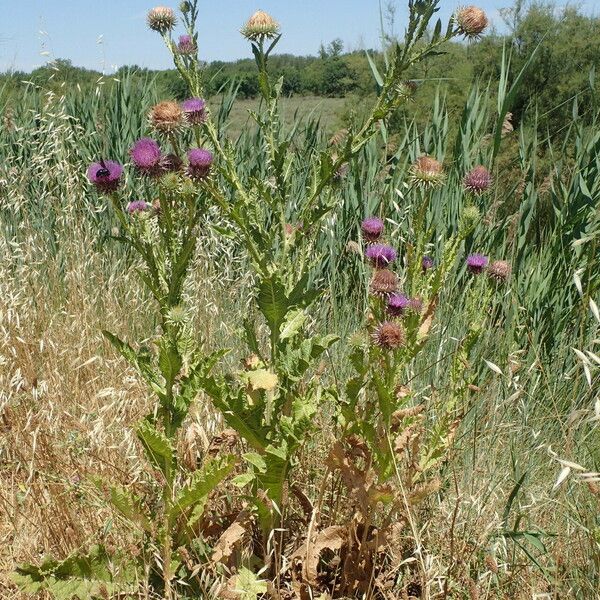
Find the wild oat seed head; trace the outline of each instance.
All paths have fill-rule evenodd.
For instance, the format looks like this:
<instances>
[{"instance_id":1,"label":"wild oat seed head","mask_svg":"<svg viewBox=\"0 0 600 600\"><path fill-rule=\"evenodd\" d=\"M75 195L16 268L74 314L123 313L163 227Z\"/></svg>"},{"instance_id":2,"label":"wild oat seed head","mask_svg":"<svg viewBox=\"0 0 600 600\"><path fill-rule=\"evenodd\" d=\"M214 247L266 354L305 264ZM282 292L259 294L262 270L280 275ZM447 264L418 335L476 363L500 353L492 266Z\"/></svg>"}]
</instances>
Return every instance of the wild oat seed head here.
<instances>
[{"instance_id":1,"label":"wild oat seed head","mask_svg":"<svg viewBox=\"0 0 600 600\"><path fill-rule=\"evenodd\" d=\"M171 8L160 6L150 10L147 16L147 21L149 28L162 34L166 33L172 30L176 23L176 19L174 11Z\"/></svg>"},{"instance_id":2,"label":"wild oat seed head","mask_svg":"<svg viewBox=\"0 0 600 600\"><path fill-rule=\"evenodd\" d=\"M393 293L388 299L387 306L387 310L390 315L396 317L403 315L410 306L410 299L404 295L397 293Z\"/></svg>"},{"instance_id":3,"label":"wild oat seed head","mask_svg":"<svg viewBox=\"0 0 600 600\"><path fill-rule=\"evenodd\" d=\"M426 189L435 187L440 185L444 182L445 178L442 165L439 161L429 156L424 155L418 158L413 164L410 169L410 176L411 182L415 185Z\"/></svg>"},{"instance_id":4,"label":"wild oat seed head","mask_svg":"<svg viewBox=\"0 0 600 600\"><path fill-rule=\"evenodd\" d=\"M250 41L259 41L262 39L274 39L279 33L279 24L267 13L261 10L259 10L253 14L241 30L242 35Z\"/></svg>"},{"instance_id":5,"label":"wild oat seed head","mask_svg":"<svg viewBox=\"0 0 600 600\"><path fill-rule=\"evenodd\" d=\"M161 150L159 144L154 140L150 138L142 138L134 143L133 147L129 151L132 161L136 169L142 174L152 176L158 175L160 171Z\"/></svg>"},{"instance_id":6,"label":"wild oat seed head","mask_svg":"<svg viewBox=\"0 0 600 600\"><path fill-rule=\"evenodd\" d=\"M365 253L366 257L375 268L384 268L395 261L397 257L397 252L390 246L383 244L373 244L368 247Z\"/></svg>"},{"instance_id":7,"label":"wild oat seed head","mask_svg":"<svg viewBox=\"0 0 600 600\"><path fill-rule=\"evenodd\" d=\"M479 37L487 27L489 22L485 12L481 9L475 6L468 6L458 10L455 16L456 23L461 34L470 39L475 39Z\"/></svg>"},{"instance_id":8,"label":"wild oat seed head","mask_svg":"<svg viewBox=\"0 0 600 600\"><path fill-rule=\"evenodd\" d=\"M497 260L491 263L487 271L488 276L497 280L498 281L506 281L510 277L512 270L511 265L507 261L501 260Z\"/></svg>"},{"instance_id":9,"label":"wild oat seed head","mask_svg":"<svg viewBox=\"0 0 600 600\"><path fill-rule=\"evenodd\" d=\"M200 98L191 98L184 101L181 106L187 122L194 125L204 123L206 119L206 101Z\"/></svg>"},{"instance_id":10,"label":"wild oat seed head","mask_svg":"<svg viewBox=\"0 0 600 600\"><path fill-rule=\"evenodd\" d=\"M492 183L492 178L487 168L481 165L475 167L464 177L463 184L466 190L474 194L480 195L487 191L490 187Z\"/></svg>"},{"instance_id":11,"label":"wild oat seed head","mask_svg":"<svg viewBox=\"0 0 600 600\"><path fill-rule=\"evenodd\" d=\"M405 344L405 334L403 328L399 323L395 322L386 321L377 326L372 335L373 343L384 350L394 350L399 348Z\"/></svg>"},{"instance_id":12,"label":"wild oat seed head","mask_svg":"<svg viewBox=\"0 0 600 600\"><path fill-rule=\"evenodd\" d=\"M384 228L384 222L381 218L377 217L369 217L363 221L361 225L361 229L364 239L370 242L374 242L378 240L381 236L383 232Z\"/></svg>"},{"instance_id":13,"label":"wild oat seed head","mask_svg":"<svg viewBox=\"0 0 600 600\"><path fill-rule=\"evenodd\" d=\"M201 148L195 148L188 151L187 156L189 165L188 172L191 177L195 179L202 179L208 176L214 159L213 155L209 150Z\"/></svg>"},{"instance_id":14,"label":"wild oat seed head","mask_svg":"<svg viewBox=\"0 0 600 600\"><path fill-rule=\"evenodd\" d=\"M180 129L183 123L183 112L178 103L171 101L163 101L156 105L151 109L149 117L152 125L159 132L167 134L173 133Z\"/></svg>"},{"instance_id":15,"label":"wild oat seed head","mask_svg":"<svg viewBox=\"0 0 600 600\"><path fill-rule=\"evenodd\" d=\"M115 191L119 188L123 171L123 166L114 161L106 160L90 165L87 172L88 179L97 189L101 193L110 193Z\"/></svg>"},{"instance_id":16,"label":"wild oat seed head","mask_svg":"<svg viewBox=\"0 0 600 600\"><path fill-rule=\"evenodd\" d=\"M487 266L489 261L486 255L478 254L470 254L467 259L467 267L470 273L477 275L483 272Z\"/></svg>"},{"instance_id":17,"label":"wild oat seed head","mask_svg":"<svg viewBox=\"0 0 600 600\"><path fill-rule=\"evenodd\" d=\"M387 269L379 269L375 271L369 287L370 293L374 295L385 297L397 291L398 285L398 277L394 272Z\"/></svg>"}]
</instances>

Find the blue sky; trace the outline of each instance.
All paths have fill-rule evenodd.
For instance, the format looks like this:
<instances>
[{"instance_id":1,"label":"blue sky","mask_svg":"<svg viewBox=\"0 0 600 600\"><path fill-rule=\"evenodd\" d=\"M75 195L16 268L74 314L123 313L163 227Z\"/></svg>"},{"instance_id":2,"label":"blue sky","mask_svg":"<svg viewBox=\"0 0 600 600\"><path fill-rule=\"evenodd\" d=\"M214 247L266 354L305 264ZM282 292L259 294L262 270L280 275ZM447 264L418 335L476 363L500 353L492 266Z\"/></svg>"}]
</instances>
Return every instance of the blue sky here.
<instances>
[{"instance_id":1,"label":"blue sky","mask_svg":"<svg viewBox=\"0 0 600 600\"><path fill-rule=\"evenodd\" d=\"M95 69L108 73L125 64L133 64L153 68L165 68L171 64L159 36L147 30L144 15L155 3L177 6L178 0L106 0L0 0L3 5L0 26L0 71L12 69L29 71L53 58L69 58L76 65ZM200 45L201 55L204 60L228 60L250 56L249 47L237 32L253 11L260 8L269 12L281 23L284 34L278 51L296 54L315 54L321 42L325 43L340 37L348 49L376 47L378 43L379 21L379 0L221 0L201 0ZM478 4L487 11L494 25L502 28L497 8L512 4L512 0L481 0ZM440 15L446 19L462 0L442 0ZM406 0L397 0L398 9L396 31L402 31L405 20ZM600 0L587 0L584 4L590 9Z\"/></svg>"}]
</instances>

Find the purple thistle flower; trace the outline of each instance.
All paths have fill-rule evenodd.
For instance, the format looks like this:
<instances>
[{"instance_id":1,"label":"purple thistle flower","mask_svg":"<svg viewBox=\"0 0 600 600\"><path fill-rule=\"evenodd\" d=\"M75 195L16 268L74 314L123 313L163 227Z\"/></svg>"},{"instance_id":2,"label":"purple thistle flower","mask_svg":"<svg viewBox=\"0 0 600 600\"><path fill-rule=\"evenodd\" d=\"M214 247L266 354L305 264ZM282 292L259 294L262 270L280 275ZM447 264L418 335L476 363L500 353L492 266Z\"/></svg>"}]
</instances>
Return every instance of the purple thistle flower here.
<instances>
[{"instance_id":1,"label":"purple thistle flower","mask_svg":"<svg viewBox=\"0 0 600 600\"><path fill-rule=\"evenodd\" d=\"M121 177L123 173L123 167L118 162L107 160L105 160L90 165L88 169L87 174L89 181L96 186L97 190L102 193L110 193L116 191L120 184Z\"/></svg>"},{"instance_id":2,"label":"purple thistle flower","mask_svg":"<svg viewBox=\"0 0 600 600\"><path fill-rule=\"evenodd\" d=\"M383 232L384 228L384 221L378 217L369 217L363 221L361 225L361 229L363 236L366 240L370 242L374 242L378 240Z\"/></svg>"},{"instance_id":3,"label":"purple thistle flower","mask_svg":"<svg viewBox=\"0 0 600 600\"><path fill-rule=\"evenodd\" d=\"M160 174L161 151L158 143L154 140L150 138L143 138L135 142L130 151L130 155L137 170L144 175L155 176Z\"/></svg>"},{"instance_id":4,"label":"purple thistle flower","mask_svg":"<svg viewBox=\"0 0 600 600\"><path fill-rule=\"evenodd\" d=\"M197 50L196 45L192 37L188 35L180 35L177 47L177 52L182 55L191 55L195 54Z\"/></svg>"},{"instance_id":5,"label":"purple thistle flower","mask_svg":"<svg viewBox=\"0 0 600 600\"><path fill-rule=\"evenodd\" d=\"M387 306L387 310L390 315L395 316L401 316L410 305L411 302L408 297L398 293L394 293L389 296Z\"/></svg>"},{"instance_id":6,"label":"purple thistle flower","mask_svg":"<svg viewBox=\"0 0 600 600\"><path fill-rule=\"evenodd\" d=\"M474 168L464 177L463 184L466 190L474 194L482 194L492 185L492 178L488 170L484 166L480 165Z\"/></svg>"},{"instance_id":7,"label":"purple thistle flower","mask_svg":"<svg viewBox=\"0 0 600 600\"><path fill-rule=\"evenodd\" d=\"M409 300L409 309L414 312L418 314L421 314L423 310L423 302L421 298L419 297L415 297Z\"/></svg>"},{"instance_id":8,"label":"purple thistle flower","mask_svg":"<svg viewBox=\"0 0 600 600\"><path fill-rule=\"evenodd\" d=\"M202 179L208 176L213 162L213 154L208 150L201 148L196 148L188 151L187 155L189 164L188 173L193 178Z\"/></svg>"},{"instance_id":9,"label":"purple thistle flower","mask_svg":"<svg viewBox=\"0 0 600 600\"><path fill-rule=\"evenodd\" d=\"M206 119L206 101L200 98L191 98L184 101L181 106L187 121L191 124L202 124Z\"/></svg>"},{"instance_id":10,"label":"purple thistle flower","mask_svg":"<svg viewBox=\"0 0 600 600\"><path fill-rule=\"evenodd\" d=\"M485 255L479 254L473 254L468 256L467 261L467 267L469 271L473 274L480 274L484 271L488 264L488 259Z\"/></svg>"},{"instance_id":11,"label":"purple thistle flower","mask_svg":"<svg viewBox=\"0 0 600 600\"><path fill-rule=\"evenodd\" d=\"M379 268L385 267L395 261L397 257L396 251L390 246L383 244L373 244L367 248L365 255L374 267Z\"/></svg>"},{"instance_id":12,"label":"purple thistle flower","mask_svg":"<svg viewBox=\"0 0 600 600\"><path fill-rule=\"evenodd\" d=\"M142 213L150 210L152 205L142 200L137 200L129 203L126 208L127 212L131 215Z\"/></svg>"},{"instance_id":13,"label":"purple thistle flower","mask_svg":"<svg viewBox=\"0 0 600 600\"><path fill-rule=\"evenodd\" d=\"M434 259L428 256L423 256L422 261L422 269L423 273L433 268L434 266Z\"/></svg>"}]
</instances>

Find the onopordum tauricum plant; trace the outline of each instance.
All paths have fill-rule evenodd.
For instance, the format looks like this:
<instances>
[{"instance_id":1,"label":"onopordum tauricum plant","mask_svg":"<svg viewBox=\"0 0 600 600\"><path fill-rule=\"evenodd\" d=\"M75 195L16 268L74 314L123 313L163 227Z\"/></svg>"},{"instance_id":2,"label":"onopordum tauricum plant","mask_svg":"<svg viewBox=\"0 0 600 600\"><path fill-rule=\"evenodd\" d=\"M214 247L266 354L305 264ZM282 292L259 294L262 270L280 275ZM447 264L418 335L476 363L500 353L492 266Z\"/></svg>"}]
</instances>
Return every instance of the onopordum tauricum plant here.
<instances>
[{"instance_id":1,"label":"onopordum tauricum plant","mask_svg":"<svg viewBox=\"0 0 600 600\"><path fill-rule=\"evenodd\" d=\"M315 334L311 328L314 304L321 298L325 283L318 269L321 260L316 240L326 217L337 210L341 182L385 120L409 98L414 86L404 78L412 65L435 55L443 44L458 35L477 36L487 24L484 14L473 7L461 11L443 28L441 21L432 22L441 0L409 0L409 21L404 41L391 47L384 73L378 74L378 95L363 124L349 130L338 146L307 157L293 147L297 130L284 127L279 110L283 82L269 75L269 58L281 38L278 24L265 12L256 12L242 30L256 60L261 106L254 116L264 163L247 168L240 164L235 146L214 121L203 97L203 73L196 22L199 14L198 0L181 2L179 18L171 8L159 7L150 11L147 24L162 36L191 95L182 105L168 100L153 107L148 117L155 135L137 140L129 154L138 192L155 201L133 200L123 185L124 169L120 163L103 156L90 166L87 176L100 194L110 199L112 210L120 224L120 240L131 246L140 260L139 277L152 296L160 327L150 347L129 344L108 331L104 334L147 383L156 400L151 411L135 429L153 471L158 496L151 501L136 498L128 489L110 482L96 481L122 516L139 528L148 544L157 549L153 570L155 588L169 600L174 598L174 579L181 578L186 546L194 539L209 495L233 470L235 461L230 455L208 461L193 473L180 464L175 450L178 433L200 391L204 392L245 444L243 472L234 479L260 521L264 543L281 523L286 489L301 446L312 429L323 392L313 374L317 363L337 339L335 335ZM429 199L427 186L440 182L441 165L424 156L414 169L415 192L421 198L414 224L414 244L407 248L406 288L414 297L404 325L384 319L386 310L404 311L401 298L392 295L393 282L374 295L372 336L376 343L358 346L351 359L359 374L343 389L329 392L339 400L347 434L358 433L370 445L382 484L391 477L394 453L387 443L404 404L397 383L428 337L441 287L469 229L468 215L457 235L446 244L439 267L421 276L427 233L424 229ZM253 284L252 309L244 325L245 362L242 370L228 372L219 361L226 349L208 349L191 328L184 289L197 245L201 220L216 208L228 226L218 231L234 239L247 255ZM395 276L388 268L395 258L393 249L374 243L364 252L377 271L374 280ZM452 426L445 419L425 461L435 461ZM49 589L49 579L28 569L27 576ZM173 36L179 20L185 31L177 41ZM378 234L365 226L362 230L376 239Z\"/></svg>"}]
</instances>

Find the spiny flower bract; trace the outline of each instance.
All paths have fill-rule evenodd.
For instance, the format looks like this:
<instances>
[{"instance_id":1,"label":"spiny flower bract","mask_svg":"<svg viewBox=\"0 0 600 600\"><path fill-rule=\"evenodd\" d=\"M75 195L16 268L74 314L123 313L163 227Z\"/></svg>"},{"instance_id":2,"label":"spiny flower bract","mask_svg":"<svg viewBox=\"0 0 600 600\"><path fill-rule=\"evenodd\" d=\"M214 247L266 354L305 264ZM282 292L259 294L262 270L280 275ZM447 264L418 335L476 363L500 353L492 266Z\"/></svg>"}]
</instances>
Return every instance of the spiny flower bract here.
<instances>
[{"instance_id":1,"label":"spiny flower bract","mask_svg":"<svg viewBox=\"0 0 600 600\"><path fill-rule=\"evenodd\" d=\"M398 277L394 272L387 269L380 269L376 270L370 283L369 289L370 293L379 296L384 296L384 297L397 291L398 285Z\"/></svg>"},{"instance_id":2,"label":"spiny flower bract","mask_svg":"<svg viewBox=\"0 0 600 600\"><path fill-rule=\"evenodd\" d=\"M173 133L180 129L183 123L183 112L179 104L173 101L163 101L156 105L151 109L149 117L152 125L156 130L162 133L169 134Z\"/></svg>"},{"instance_id":3,"label":"spiny flower bract","mask_svg":"<svg viewBox=\"0 0 600 600\"><path fill-rule=\"evenodd\" d=\"M456 13L454 18L457 24L460 33L468 38L475 39L479 37L487 27L489 23L486 13L481 9L475 6L468 6L458 10Z\"/></svg>"},{"instance_id":4,"label":"spiny flower bract","mask_svg":"<svg viewBox=\"0 0 600 600\"><path fill-rule=\"evenodd\" d=\"M166 33L173 29L176 23L176 18L173 9L163 6L159 6L149 10L147 17L147 21L149 28L162 34Z\"/></svg>"},{"instance_id":5,"label":"spiny flower bract","mask_svg":"<svg viewBox=\"0 0 600 600\"><path fill-rule=\"evenodd\" d=\"M160 170L161 151L158 143L154 140L150 138L142 138L134 143L133 147L130 150L130 155L135 168L141 173L147 175L156 175Z\"/></svg>"},{"instance_id":6,"label":"spiny flower bract","mask_svg":"<svg viewBox=\"0 0 600 600\"><path fill-rule=\"evenodd\" d=\"M405 344L405 334L403 328L399 323L391 321L386 321L377 326L372 335L373 343L380 348L384 350L394 350L399 348Z\"/></svg>"},{"instance_id":7,"label":"spiny flower bract","mask_svg":"<svg viewBox=\"0 0 600 600\"><path fill-rule=\"evenodd\" d=\"M390 295L387 302L387 310L390 315L395 316L401 316L410 306L410 299L404 295L399 293L395 293Z\"/></svg>"},{"instance_id":8,"label":"spiny flower bract","mask_svg":"<svg viewBox=\"0 0 600 600\"><path fill-rule=\"evenodd\" d=\"M361 226L361 230L364 238L368 241L373 242L378 240L381 236L383 232L384 228L384 222L381 218L377 217L368 217L362 222Z\"/></svg>"},{"instance_id":9,"label":"spiny flower bract","mask_svg":"<svg viewBox=\"0 0 600 600\"><path fill-rule=\"evenodd\" d=\"M442 165L439 161L429 156L425 155L420 157L411 165L410 172L410 178L412 183L417 186L427 189L441 185L445 181L445 176Z\"/></svg>"},{"instance_id":10,"label":"spiny flower bract","mask_svg":"<svg viewBox=\"0 0 600 600\"><path fill-rule=\"evenodd\" d=\"M201 148L195 148L188 151L187 155L189 164L188 171L189 175L193 178L200 179L207 177L210 171L213 161L213 154L209 150Z\"/></svg>"},{"instance_id":11,"label":"spiny flower bract","mask_svg":"<svg viewBox=\"0 0 600 600\"><path fill-rule=\"evenodd\" d=\"M512 270L511 265L507 261L501 260L497 260L492 262L488 268L487 272L488 276L499 281L506 281L510 277Z\"/></svg>"},{"instance_id":12,"label":"spiny flower bract","mask_svg":"<svg viewBox=\"0 0 600 600\"><path fill-rule=\"evenodd\" d=\"M206 119L206 101L200 98L189 98L182 103L181 107L187 121L191 124L202 124Z\"/></svg>"},{"instance_id":13,"label":"spiny flower bract","mask_svg":"<svg viewBox=\"0 0 600 600\"><path fill-rule=\"evenodd\" d=\"M259 10L253 14L241 30L242 35L251 41L259 41L262 39L271 39L276 37L279 33L279 24L267 13L261 10Z\"/></svg>"},{"instance_id":14,"label":"spiny flower bract","mask_svg":"<svg viewBox=\"0 0 600 600\"><path fill-rule=\"evenodd\" d=\"M479 164L466 174L463 180L463 184L466 190L474 194L481 194L488 190L492 183L492 178L487 168Z\"/></svg>"}]
</instances>

